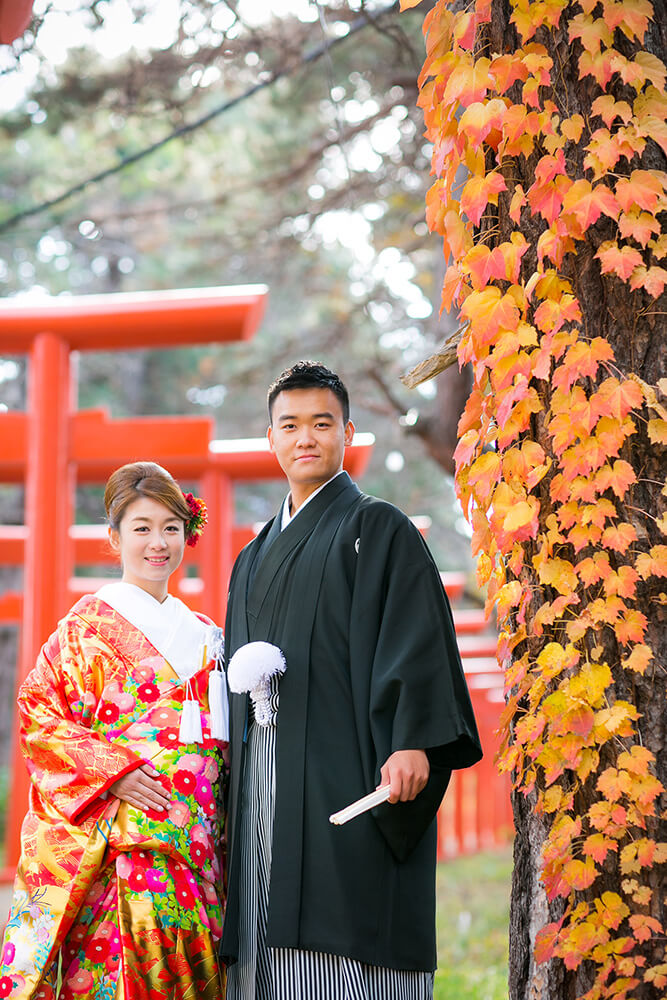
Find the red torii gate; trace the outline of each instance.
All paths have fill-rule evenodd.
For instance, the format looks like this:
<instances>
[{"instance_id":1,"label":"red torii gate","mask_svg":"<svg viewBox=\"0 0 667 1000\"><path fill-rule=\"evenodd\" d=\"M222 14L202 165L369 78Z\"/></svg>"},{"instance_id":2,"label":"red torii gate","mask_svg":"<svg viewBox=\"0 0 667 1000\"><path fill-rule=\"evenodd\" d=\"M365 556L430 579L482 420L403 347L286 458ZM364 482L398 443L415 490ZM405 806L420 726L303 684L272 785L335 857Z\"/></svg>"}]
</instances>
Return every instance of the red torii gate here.
<instances>
[{"instance_id":1,"label":"red torii gate","mask_svg":"<svg viewBox=\"0 0 667 1000\"><path fill-rule=\"evenodd\" d=\"M82 592L97 588L98 581L74 577L75 566L109 562L103 532L92 526L71 526L75 483L104 482L114 468L132 459L151 458L166 466L177 478L199 480L210 512L206 544L188 552L188 560L199 564L199 578L186 580L182 570L176 584L192 606L201 608L218 621L223 619L227 582L235 554L253 535L251 527L233 529L233 481L263 480L283 476L265 441L216 442L212 451L213 422L210 418L170 417L111 420L104 410L76 411L70 352L165 347L249 339L255 333L263 313L267 290L262 286L106 295L44 300L29 306L11 301L0 302L0 352L29 355L28 412L0 413L0 482L26 482L25 526L0 528L0 563L25 565L23 594L11 593L0 599L0 622L21 623L18 684L33 666L40 647L66 609ZM7 878L18 856L20 824L27 805L28 778L17 757L12 762L13 781L7 835ZM355 475L362 473L372 449L372 436L361 436L348 452L346 467Z\"/></svg>"}]
</instances>

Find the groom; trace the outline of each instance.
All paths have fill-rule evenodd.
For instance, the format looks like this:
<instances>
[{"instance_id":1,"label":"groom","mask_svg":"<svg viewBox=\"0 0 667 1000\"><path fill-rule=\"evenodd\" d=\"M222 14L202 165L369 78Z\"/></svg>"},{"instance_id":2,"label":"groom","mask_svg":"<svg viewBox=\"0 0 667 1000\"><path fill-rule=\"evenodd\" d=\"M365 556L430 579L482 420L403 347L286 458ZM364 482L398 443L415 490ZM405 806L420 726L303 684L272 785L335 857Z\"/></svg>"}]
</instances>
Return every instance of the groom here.
<instances>
[{"instance_id":1,"label":"groom","mask_svg":"<svg viewBox=\"0 0 667 1000\"><path fill-rule=\"evenodd\" d=\"M276 516L240 554L232 575L226 625L227 656L258 640L280 648L287 668L272 680L272 711L255 719L248 694L231 694L230 865L222 953L228 964L227 1000L331 1000L372 997L430 999L435 965L435 894L436 814L453 768L469 767L481 758L481 749L455 639L450 609L435 565L419 533L404 514L390 504L362 494L342 469L344 452L354 436L347 391L338 376L319 364L303 361L282 373L269 388L269 442L286 476L290 491ZM389 801L343 826L332 826L328 816L380 785L390 785Z\"/></svg>"}]
</instances>

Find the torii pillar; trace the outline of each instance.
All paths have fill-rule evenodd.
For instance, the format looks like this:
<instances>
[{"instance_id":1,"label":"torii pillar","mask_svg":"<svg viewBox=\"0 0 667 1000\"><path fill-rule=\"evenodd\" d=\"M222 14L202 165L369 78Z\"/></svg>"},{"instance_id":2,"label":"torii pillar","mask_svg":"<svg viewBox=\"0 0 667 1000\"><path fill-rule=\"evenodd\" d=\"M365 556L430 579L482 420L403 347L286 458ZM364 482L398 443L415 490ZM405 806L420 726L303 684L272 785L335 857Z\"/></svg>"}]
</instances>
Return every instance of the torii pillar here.
<instances>
[{"instance_id":1,"label":"torii pillar","mask_svg":"<svg viewBox=\"0 0 667 1000\"><path fill-rule=\"evenodd\" d=\"M260 285L235 287L73 297L39 300L33 305L6 300L0 303L0 352L29 355L29 402L27 448L25 525L27 529L23 613L17 682L21 682L32 668L42 643L66 609L67 571L72 562L68 551L75 469L71 456L73 400L70 354L73 350L111 350L168 347L249 339L258 327L264 308L267 289ZM21 814L28 801L13 804L14 812ZM8 850L17 853L18 844L8 843ZM9 835L18 840L18 829Z\"/></svg>"}]
</instances>

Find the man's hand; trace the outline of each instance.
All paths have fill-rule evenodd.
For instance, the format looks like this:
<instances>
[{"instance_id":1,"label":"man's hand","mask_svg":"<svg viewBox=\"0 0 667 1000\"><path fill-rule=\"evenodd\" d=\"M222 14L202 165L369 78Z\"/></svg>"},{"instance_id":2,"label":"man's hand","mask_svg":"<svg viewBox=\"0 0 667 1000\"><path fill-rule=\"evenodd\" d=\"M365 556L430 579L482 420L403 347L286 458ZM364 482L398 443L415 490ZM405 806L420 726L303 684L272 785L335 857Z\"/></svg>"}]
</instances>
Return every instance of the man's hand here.
<instances>
[{"instance_id":1,"label":"man's hand","mask_svg":"<svg viewBox=\"0 0 667 1000\"><path fill-rule=\"evenodd\" d=\"M150 764L145 764L126 774L110 786L110 791L113 795L135 807L145 811L149 809L166 810L171 800L169 795L157 779L159 773Z\"/></svg>"},{"instance_id":2,"label":"man's hand","mask_svg":"<svg viewBox=\"0 0 667 1000\"><path fill-rule=\"evenodd\" d=\"M392 787L388 802L392 803L409 801L415 798L427 783L430 771L430 767L427 755L423 750L401 750L393 753L387 760L381 770L381 779L379 787L388 784Z\"/></svg>"}]
</instances>

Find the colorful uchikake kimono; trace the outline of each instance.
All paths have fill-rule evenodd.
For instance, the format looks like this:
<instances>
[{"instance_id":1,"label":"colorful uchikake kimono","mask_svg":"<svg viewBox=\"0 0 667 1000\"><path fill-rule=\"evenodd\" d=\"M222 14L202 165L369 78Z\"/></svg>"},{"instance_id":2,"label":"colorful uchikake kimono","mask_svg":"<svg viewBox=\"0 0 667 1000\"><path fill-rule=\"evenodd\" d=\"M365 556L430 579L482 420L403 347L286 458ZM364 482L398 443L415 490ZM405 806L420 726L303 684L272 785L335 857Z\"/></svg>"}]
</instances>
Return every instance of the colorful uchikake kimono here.
<instances>
[{"instance_id":1,"label":"colorful uchikake kimono","mask_svg":"<svg viewBox=\"0 0 667 1000\"><path fill-rule=\"evenodd\" d=\"M31 777L30 807L22 828L22 850L1 957L0 998L96 998L108 1000L220 1000L224 987L216 955L221 929L221 817L217 814L218 790L225 775L226 722L220 710L210 713L209 695L222 679L210 644L220 639L220 630L208 625L172 596L161 604L132 584L115 583L81 599L59 624L19 692L22 747ZM139 810L108 793L111 784L146 761L156 769L172 801L166 812Z\"/></svg>"}]
</instances>

